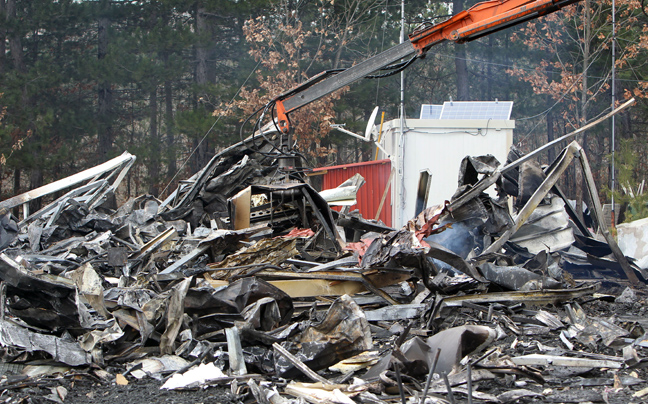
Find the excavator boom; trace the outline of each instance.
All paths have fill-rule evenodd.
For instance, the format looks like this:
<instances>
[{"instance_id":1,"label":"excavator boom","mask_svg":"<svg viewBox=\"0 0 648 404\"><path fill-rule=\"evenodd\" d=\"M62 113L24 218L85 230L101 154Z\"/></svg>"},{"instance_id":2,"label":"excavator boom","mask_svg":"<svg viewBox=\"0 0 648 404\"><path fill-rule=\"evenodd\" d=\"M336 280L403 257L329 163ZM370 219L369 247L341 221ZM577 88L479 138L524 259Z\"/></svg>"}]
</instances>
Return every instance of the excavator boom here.
<instances>
[{"instance_id":1,"label":"excavator boom","mask_svg":"<svg viewBox=\"0 0 648 404\"><path fill-rule=\"evenodd\" d=\"M580 0L489 0L475 5L469 9L460 12L443 22L416 31L408 36L410 41L406 41L351 67L341 71L322 72L296 87L276 97L273 101L276 107L278 125L281 132L290 133L290 113L312 102L365 77L371 73L388 66L407 57L423 57L431 47L445 41L453 41L460 43L471 41L492 33L554 12Z\"/></svg>"}]
</instances>

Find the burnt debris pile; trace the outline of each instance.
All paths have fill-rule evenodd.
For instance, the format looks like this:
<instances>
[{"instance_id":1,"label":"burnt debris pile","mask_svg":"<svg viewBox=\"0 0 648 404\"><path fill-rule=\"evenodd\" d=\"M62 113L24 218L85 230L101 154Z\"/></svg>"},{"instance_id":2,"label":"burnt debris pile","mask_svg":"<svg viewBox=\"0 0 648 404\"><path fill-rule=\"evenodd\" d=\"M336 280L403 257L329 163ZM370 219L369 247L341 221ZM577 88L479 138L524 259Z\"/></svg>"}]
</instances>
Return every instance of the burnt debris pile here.
<instances>
[{"instance_id":1,"label":"burnt debris pile","mask_svg":"<svg viewBox=\"0 0 648 404\"><path fill-rule=\"evenodd\" d=\"M52 393L39 399L64 402L68 390L61 383L70 375L104 385L106 389L144 378L156 378L162 390L182 390L187 395L217 386L229 386L235 401L268 403L301 402L323 403L572 402L643 402L648 389L644 370L647 342L644 286L647 272L624 255L606 226L586 156L576 142L570 144L549 167L540 167L533 157L512 150L503 166L491 156L466 157L460 168L458 189L452 200L426 209L398 230L345 209L331 210L331 200L352 199L364 180L355 176L334 190L318 192L298 175L288 175L278 167L272 145L259 138L225 149L163 201L147 194L118 205L114 193L136 158L128 153L94 168L1 202L0 257L0 343L2 347L0 390L10 401L36 402L39 385ZM556 182L571 163L581 166L590 192L591 221L574 211ZM49 203L32 214L28 205L37 198Z\"/></svg>"}]
</instances>

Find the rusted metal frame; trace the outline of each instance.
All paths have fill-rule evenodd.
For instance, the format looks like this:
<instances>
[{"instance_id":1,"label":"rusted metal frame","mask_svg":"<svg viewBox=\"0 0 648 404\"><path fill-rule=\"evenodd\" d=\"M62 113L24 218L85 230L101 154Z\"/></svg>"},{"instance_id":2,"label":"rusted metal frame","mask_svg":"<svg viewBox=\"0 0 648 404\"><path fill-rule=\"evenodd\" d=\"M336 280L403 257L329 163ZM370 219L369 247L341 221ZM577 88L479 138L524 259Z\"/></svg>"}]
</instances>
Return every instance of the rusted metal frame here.
<instances>
[{"instance_id":1,"label":"rusted metal frame","mask_svg":"<svg viewBox=\"0 0 648 404\"><path fill-rule=\"evenodd\" d=\"M117 157L99 165L81 172L54 182L27 192L13 197L0 202L0 209L10 209L47 195L92 179L98 175L117 169L126 163L135 161L135 156L125 151L121 156Z\"/></svg>"},{"instance_id":2,"label":"rusted metal frame","mask_svg":"<svg viewBox=\"0 0 648 404\"><path fill-rule=\"evenodd\" d=\"M595 183L587 157L582 151L582 149L579 145L578 155L584 174L589 193L594 206L595 215L601 231L619 264L620 264L626 276L633 286L638 286L640 282L635 272L631 267L628 261L616 242L608 230L606 226L602 225L603 221L603 214Z\"/></svg>"},{"instance_id":3,"label":"rusted metal frame","mask_svg":"<svg viewBox=\"0 0 648 404\"><path fill-rule=\"evenodd\" d=\"M514 219L514 226L506 231L479 256L482 256L499 251L502 247L510 238L526 221L546 195L550 191L577 154L579 153L580 146L576 142L572 142L568 147L563 150L562 156L559 157L559 161L547 175L547 177L530 198Z\"/></svg>"}]
</instances>

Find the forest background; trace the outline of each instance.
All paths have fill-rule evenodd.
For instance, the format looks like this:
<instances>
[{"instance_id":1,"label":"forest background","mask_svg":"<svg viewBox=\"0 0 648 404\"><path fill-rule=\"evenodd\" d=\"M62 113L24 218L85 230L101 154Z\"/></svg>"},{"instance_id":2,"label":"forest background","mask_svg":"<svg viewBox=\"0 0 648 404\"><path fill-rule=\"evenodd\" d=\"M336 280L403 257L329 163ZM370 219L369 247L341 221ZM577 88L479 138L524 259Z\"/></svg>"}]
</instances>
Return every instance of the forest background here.
<instances>
[{"instance_id":1,"label":"forest background","mask_svg":"<svg viewBox=\"0 0 648 404\"><path fill-rule=\"evenodd\" d=\"M252 126L243 126L246 118L270 99L323 70L348 67L399 43L401 25L400 0L161 0L157 1L79 0L0 0L0 199L4 199L106 161L127 150L139 158L126 179L126 196L148 193L164 198L179 182L201 169L217 151L250 134ZM514 143L525 153L575 129L612 109L612 23L611 1L584 0L555 14L460 45L449 43L433 47L426 57L405 70L406 117L418 118L421 104L442 104L445 100L514 101L512 119L516 120ZM637 218L648 198L640 195L648 170L648 102L648 18L642 0L616 0L616 102L635 96L638 104L616 118L618 200L634 203ZM351 138L330 130L330 123L345 124L347 129L361 133L375 104L385 111L387 120L399 117L400 76L362 80L328 98L309 105L293 115L297 140L311 167L342 164L373 159L373 149ZM611 126L607 121L578 138L590 160L602 199L610 200ZM476 3L472 0L437 1L408 0L405 9L406 34L426 23L439 21ZM579 198L582 182L574 165L561 180L570 197ZM558 149L543 156L544 164L553 160ZM444 152L442 143L429 156Z\"/></svg>"}]
</instances>

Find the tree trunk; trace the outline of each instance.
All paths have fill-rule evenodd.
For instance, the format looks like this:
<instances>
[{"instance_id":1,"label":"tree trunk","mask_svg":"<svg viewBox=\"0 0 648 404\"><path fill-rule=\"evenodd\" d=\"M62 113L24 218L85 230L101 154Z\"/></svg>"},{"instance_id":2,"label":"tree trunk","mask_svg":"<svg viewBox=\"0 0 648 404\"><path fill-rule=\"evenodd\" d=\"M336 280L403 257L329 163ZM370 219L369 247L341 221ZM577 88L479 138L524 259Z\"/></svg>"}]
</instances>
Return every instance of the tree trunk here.
<instances>
[{"instance_id":1,"label":"tree trunk","mask_svg":"<svg viewBox=\"0 0 648 404\"><path fill-rule=\"evenodd\" d=\"M345 27L344 31L335 55L334 62L332 67L333 69L337 69L339 65L343 48L346 42L347 37L348 27Z\"/></svg>"},{"instance_id":2,"label":"tree trunk","mask_svg":"<svg viewBox=\"0 0 648 404\"><path fill-rule=\"evenodd\" d=\"M170 63L170 58L172 51L166 46L161 55L166 73L163 85L164 89L165 111L165 125L166 135L164 141L160 134L160 142L161 148L164 144L164 151L161 153L165 156L166 170L166 182L174 178L177 168L177 151L174 145L175 127L173 105L173 82L169 77L173 68ZM169 26L170 22L170 10L165 10L161 16L165 26Z\"/></svg>"},{"instance_id":3,"label":"tree trunk","mask_svg":"<svg viewBox=\"0 0 648 404\"><path fill-rule=\"evenodd\" d=\"M4 24L0 24L0 74L3 74L5 72L6 58L6 28ZM5 15L6 11L6 4L5 0L0 0L0 16Z\"/></svg>"},{"instance_id":4,"label":"tree trunk","mask_svg":"<svg viewBox=\"0 0 648 404\"><path fill-rule=\"evenodd\" d=\"M455 43L455 61L456 75L457 97L457 101L466 101L470 100L468 80L468 74L466 56L466 46L463 44L459 45ZM453 0L453 13L461 12L464 8L464 0Z\"/></svg>"},{"instance_id":5,"label":"tree trunk","mask_svg":"<svg viewBox=\"0 0 648 404\"><path fill-rule=\"evenodd\" d=\"M5 74L6 64L6 29L4 24L0 24L0 75ZM6 15L6 11L5 0L0 0L0 16ZM2 183L2 179L4 172L4 167L0 167L0 197L4 198L1 191Z\"/></svg>"},{"instance_id":6,"label":"tree trunk","mask_svg":"<svg viewBox=\"0 0 648 404\"><path fill-rule=\"evenodd\" d=\"M35 189L43 186L44 180L42 167L37 166L32 169L30 175L30 189ZM30 202L30 212L35 212L41 209L42 205L42 199L38 198ZM41 150L37 150L33 152L34 156L38 156Z\"/></svg>"},{"instance_id":7,"label":"tree trunk","mask_svg":"<svg viewBox=\"0 0 648 404\"><path fill-rule=\"evenodd\" d=\"M547 143L551 142L555 139L554 130L554 120L553 115L550 111L546 116L547 122ZM555 152L554 148L549 148L547 152L548 160L548 164L551 164L555 159ZM551 97L547 97L549 101L551 101Z\"/></svg>"},{"instance_id":8,"label":"tree trunk","mask_svg":"<svg viewBox=\"0 0 648 404\"><path fill-rule=\"evenodd\" d=\"M19 195L21 190L21 169L19 168L14 168L13 173L13 194L15 195ZM17 217L19 217L19 213L20 207L16 207L12 210L12 214Z\"/></svg>"},{"instance_id":9,"label":"tree trunk","mask_svg":"<svg viewBox=\"0 0 648 404\"><path fill-rule=\"evenodd\" d=\"M494 60L491 59L486 68L487 72L486 79L487 97L486 100L491 101L494 99L493 95L492 86L493 82L492 77L493 71L492 73L492 68ZM490 50L489 55L494 55L493 49L495 48L495 43L494 38L491 34L489 37L489 46L488 44Z\"/></svg>"},{"instance_id":10,"label":"tree trunk","mask_svg":"<svg viewBox=\"0 0 648 404\"><path fill-rule=\"evenodd\" d=\"M114 139L112 124L113 96L110 82L101 78L99 79L98 90L98 153L100 161L106 161L110 156ZM108 53L109 38L108 33L111 22L108 14L109 2L106 0L102 0L102 9L98 21L98 58L100 66Z\"/></svg>"},{"instance_id":11,"label":"tree trunk","mask_svg":"<svg viewBox=\"0 0 648 404\"><path fill-rule=\"evenodd\" d=\"M166 133L166 153L168 162L167 169L167 176L170 180L176 173L177 168L176 159L176 149L174 143L175 139L174 138L175 127L174 123L173 102L173 89L171 80L166 80L164 84L165 98L165 111Z\"/></svg>"},{"instance_id":12,"label":"tree trunk","mask_svg":"<svg viewBox=\"0 0 648 404\"><path fill-rule=\"evenodd\" d=\"M580 122L581 126L586 124L587 120L588 88L588 68L590 61L591 17L591 7L590 0L585 0L584 7L585 20L584 23L582 80L582 85L580 107ZM583 173L581 169L577 169L575 181L576 185L576 212L582 219L584 189L586 186L583 179ZM588 155L587 136L587 132L583 132L581 145L585 154Z\"/></svg>"},{"instance_id":13,"label":"tree trunk","mask_svg":"<svg viewBox=\"0 0 648 404\"><path fill-rule=\"evenodd\" d=\"M23 56L23 50L20 36L12 32L8 36L9 47L10 49L15 69L20 73L25 73L26 69ZM7 0L5 5L6 9L7 20L16 19L16 0Z\"/></svg>"},{"instance_id":14,"label":"tree trunk","mask_svg":"<svg viewBox=\"0 0 648 404\"><path fill-rule=\"evenodd\" d=\"M207 32L207 26L205 10L203 4L198 4L196 8L196 18L195 16L196 32L200 41L196 47L196 59L195 82L198 88L196 108L203 108L203 104L199 101L202 97L204 87L207 83L207 51L204 44L205 40L204 37ZM202 137L199 133L198 137L194 140L193 144L195 151L191 163L192 172L196 172L201 169L208 162L208 142L206 138L203 142Z\"/></svg>"},{"instance_id":15,"label":"tree trunk","mask_svg":"<svg viewBox=\"0 0 648 404\"><path fill-rule=\"evenodd\" d=\"M148 170L149 178L149 193L157 197L159 192L160 172L160 141L158 127L158 110L157 87L150 91L149 110L150 120L149 139L151 143L151 151Z\"/></svg>"},{"instance_id":16,"label":"tree trunk","mask_svg":"<svg viewBox=\"0 0 648 404\"><path fill-rule=\"evenodd\" d=\"M207 84L207 51L204 44L204 36L207 30L207 25L205 15L205 9L202 5L198 5L196 13L196 32L199 37L199 43L196 49L197 66L196 67L196 83L200 86ZM202 89L198 92L201 93Z\"/></svg>"},{"instance_id":17,"label":"tree trunk","mask_svg":"<svg viewBox=\"0 0 648 404\"><path fill-rule=\"evenodd\" d=\"M16 168L14 169L13 178L13 191L14 195L17 195L21 193L21 170L20 168Z\"/></svg>"},{"instance_id":18,"label":"tree trunk","mask_svg":"<svg viewBox=\"0 0 648 404\"><path fill-rule=\"evenodd\" d=\"M511 91L511 75L506 74L505 77L505 84L504 88L505 100L512 100ZM507 66L511 65L510 58L509 47L511 40L508 34L504 44L506 50L505 53L505 60L504 64Z\"/></svg>"},{"instance_id":19,"label":"tree trunk","mask_svg":"<svg viewBox=\"0 0 648 404\"><path fill-rule=\"evenodd\" d=\"M27 75L27 69L25 64L23 48L20 35L14 32L10 32L7 36L15 70L21 76ZM43 184L43 175L42 168L39 164L39 149L38 147L32 152L36 166L31 167L30 178L30 186L35 189ZM26 86L23 86L22 90L20 108L24 114L30 115L30 106L31 104ZM17 20L16 0L7 0L5 5L6 9L7 20ZM20 170L16 169L14 173L14 190L20 189ZM38 144L38 135L32 128L32 133L30 143L34 143ZM40 209L40 199L31 204L34 209ZM23 127L21 135L26 137L29 129Z\"/></svg>"}]
</instances>

